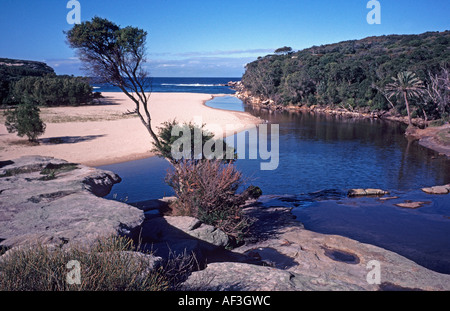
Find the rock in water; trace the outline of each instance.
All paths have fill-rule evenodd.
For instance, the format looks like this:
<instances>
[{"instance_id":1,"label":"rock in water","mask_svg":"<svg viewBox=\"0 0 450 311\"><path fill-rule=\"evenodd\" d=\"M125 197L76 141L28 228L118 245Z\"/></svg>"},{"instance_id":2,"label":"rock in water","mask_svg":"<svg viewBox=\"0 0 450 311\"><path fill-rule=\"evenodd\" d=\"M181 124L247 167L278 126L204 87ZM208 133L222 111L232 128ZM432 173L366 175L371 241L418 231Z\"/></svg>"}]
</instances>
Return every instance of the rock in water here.
<instances>
[{"instance_id":1,"label":"rock in water","mask_svg":"<svg viewBox=\"0 0 450 311\"><path fill-rule=\"evenodd\" d=\"M390 192L379 189L352 189L348 192L348 196L350 197L369 196L382 196L388 194Z\"/></svg>"},{"instance_id":2,"label":"rock in water","mask_svg":"<svg viewBox=\"0 0 450 311\"><path fill-rule=\"evenodd\" d=\"M447 186L436 186L428 188L423 188L422 191L428 194L444 195L449 193L450 191L450 185L445 185Z\"/></svg>"},{"instance_id":3,"label":"rock in water","mask_svg":"<svg viewBox=\"0 0 450 311\"><path fill-rule=\"evenodd\" d=\"M427 204L431 204L431 202L407 202L403 203L396 204L394 205L402 208L417 209Z\"/></svg>"},{"instance_id":4,"label":"rock in water","mask_svg":"<svg viewBox=\"0 0 450 311\"><path fill-rule=\"evenodd\" d=\"M0 169L0 245L8 248L24 244L37 243L61 245L73 242L87 244L93 243L97 238L120 234L132 237L139 229L145 218L143 212L136 208L120 202L107 200L99 197L108 194L115 183L120 182L120 177L113 173L67 162L63 160L46 157L38 157L24 157L10 161Z\"/></svg>"}]
</instances>

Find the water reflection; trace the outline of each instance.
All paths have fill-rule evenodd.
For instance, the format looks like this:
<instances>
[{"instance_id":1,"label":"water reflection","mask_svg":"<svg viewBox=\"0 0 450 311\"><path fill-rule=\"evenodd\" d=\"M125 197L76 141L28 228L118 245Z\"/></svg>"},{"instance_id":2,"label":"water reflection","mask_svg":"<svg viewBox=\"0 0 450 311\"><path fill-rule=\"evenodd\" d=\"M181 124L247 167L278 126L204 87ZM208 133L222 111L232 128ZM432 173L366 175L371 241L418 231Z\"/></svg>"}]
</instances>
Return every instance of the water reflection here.
<instances>
[{"instance_id":1,"label":"water reflection","mask_svg":"<svg viewBox=\"0 0 450 311\"><path fill-rule=\"evenodd\" d=\"M246 107L246 111L258 116L272 123L280 124L280 166L275 172L258 171L258 161L239 160L238 165L243 171L256 178L255 183L261 186L265 193L276 194L293 194L313 192L326 189L379 188L405 190L440 184L450 183L450 163L446 158L438 157L436 153L420 146L417 142L408 141L404 135L405 126L392 122L376 120L351 119L322 114L313 114L305 112L272 112Z\"/></svg>"}]
</instances>

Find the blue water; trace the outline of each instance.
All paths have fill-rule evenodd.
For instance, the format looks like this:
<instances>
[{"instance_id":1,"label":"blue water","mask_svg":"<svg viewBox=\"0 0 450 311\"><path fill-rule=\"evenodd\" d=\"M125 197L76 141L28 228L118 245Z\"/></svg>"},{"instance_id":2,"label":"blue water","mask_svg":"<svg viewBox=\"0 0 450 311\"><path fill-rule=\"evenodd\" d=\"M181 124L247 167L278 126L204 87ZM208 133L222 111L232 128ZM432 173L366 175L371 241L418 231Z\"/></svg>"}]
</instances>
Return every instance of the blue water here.
<instances>
[{"instance_id":1,"label":"blue water","mask_svg":"<svg viewBox=\"0 0 450 311\"><path fill-rule=\"evenodd\" d=\"M240 81L242 78L168 78L164 78L157 77L149 79L151 82L151 87L145 90L147 91L156 92L164 92L171 93L175 92L186 93L196 93L219 94L234 94L235 91L224 85L231 81ZM121 92L120 88L108 84L91 82L95 92Z\"/></svg>"},{"instance_id":2,"label":"blue water","mask_svg":"<svg viewBox=\"0 0 450 311\"><path fill-rule=\"evenodd\" d=\"M280 124L280 164L276 171L260 171L261 160L239 159L235 164L250 179L250 183L258 185L266 195L279 195L263 203L268 206L294 206L294 213L307 229L327 234L338 234L394 251L432 270L450 274L450 195L436 196L424 194L419 188L450 183L450 160L405 138L404 133L405 127L397 123L377 120L358 120L306 113L275 113L244 106L233 97L216 97L213 102L206 104L216 108L233 108L244 110L265 120L269 124ZM115 186L108 198L137 202L172 195L172 190L164 182L164 177L170 166L165 160L157 158L147 159L102 167L117 173L123 178L123 182ZM399 199L383 202L375 198L350 199L345 195L350 188L379 188L391 191ZM394 205L409 200L429 202L417 210L402 209Z\"/></svg>"},{"instance_id":3,"label":"blue water","mask_svg":"<svg viewBox=\"0 0 450 311\"><path fill-rule=\"evenodd\" d=\"M245 111L245 107L242 101L235 97L229 96L219 96L207 102L206 103L207 106L212 108L225 110L234 111L244 112Z\"/></svg>"}]
</instances>

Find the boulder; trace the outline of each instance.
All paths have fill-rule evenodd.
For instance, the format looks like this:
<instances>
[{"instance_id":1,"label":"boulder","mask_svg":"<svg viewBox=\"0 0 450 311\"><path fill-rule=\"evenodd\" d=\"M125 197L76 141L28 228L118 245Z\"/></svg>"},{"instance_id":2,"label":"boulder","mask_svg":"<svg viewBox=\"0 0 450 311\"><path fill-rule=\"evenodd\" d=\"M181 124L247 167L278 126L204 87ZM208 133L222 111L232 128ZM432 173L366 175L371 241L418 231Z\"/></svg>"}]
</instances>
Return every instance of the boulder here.
<instances>
[{"instance_id":1,"label":"boulder","mask_svg":"<svg viewBox=\"0 0 450 311\"><path fill-rule=\"evenodd\" d=\"M113 235L124 235L132 237L139 231L144 219L143 212L129 205L115 201L106 200L97 196L109 193L113 185L120 181L120 177L113 173L67 162L63 160L55 159L48 157L24 157L10 161L0 169L0 179L0 247L12 247L25 244L38 243L57 245L63 245L72 243L91 244L98 238Z\"/></svg>"},{"instance_id":2,"label":"boulder","mask_svg":"<svg viewBox=\"0 0 450 311\"><path fill-rule=\"evenodd\" d=\"M207 254L224 249L229 243L229 238L224 232L209 225L204 224L196 218L184 216L166 216L164 217L158 216L147 219L144 223L140 235L146 250L152 251L153 253L166 259L185 254L194 254L198 262L204 262Z\"/></svg>"},{"instance_id":3,"label":"boulder","mask_svg":"<svg viewBox=\"0 0 450 311\"><path fill-rule=\"evenodd\" d=\"M431 202L406 202L404 203L394 204L398 207L404 208L415 209L422 207L422 206L427 204L431 204Z\"/></svg>"},{"instance_id":4,"label":"boulder","mask_svg":"<svg viewBox=\"0 0 450 311\"><path fill-rule=\"evenodd\" d=\"M277 269L269 267L253 265L242 263L225 262L209 264L206 269L194 273L183 283L182 290L223 291L322 291L326 291L339 290L343 291L356 290L363 290L363 288L353 284L341 282L337 280L318 278Z\"/></svg>"},{"instance_id":5,"label":"boulder","mask_svg":"<svg viewBox=\"0 0 450 311\"><path fill-rule=\"evenodd\" d=\"M422 188L422 191L428 194L443 195L448 194L450 191L450 185L445 185L447 186L436 186L428 188Z\"/></svg>"}]
</instances>

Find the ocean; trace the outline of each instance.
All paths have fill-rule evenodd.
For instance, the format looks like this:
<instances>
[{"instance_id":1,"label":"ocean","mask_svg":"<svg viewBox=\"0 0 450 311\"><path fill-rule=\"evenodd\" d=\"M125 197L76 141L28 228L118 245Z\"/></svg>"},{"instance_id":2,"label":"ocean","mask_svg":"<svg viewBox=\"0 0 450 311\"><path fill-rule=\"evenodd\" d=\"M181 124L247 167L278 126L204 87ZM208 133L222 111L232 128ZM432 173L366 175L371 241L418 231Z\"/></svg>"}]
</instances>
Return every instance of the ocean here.
<instances>
[{"instance_id":1,"label":"ocean","mask_svg":"<svg viewBox=\"0 0 450 311\"><path fill-rule=\"evenodd\" d=\"M175 93L173 92L186 93L195 93L218 94L233 94L236 92L225 85L231 81L235 82L241 80L241 78L226 77L216 78L181 78L159 77L150 78L151 84L151 88L147 89L147 91L156 92ZM118 92L122 91L118 87L105 83L96 83L93 78L91 84L96 92Z\"/></svg>"}]
</instances>

